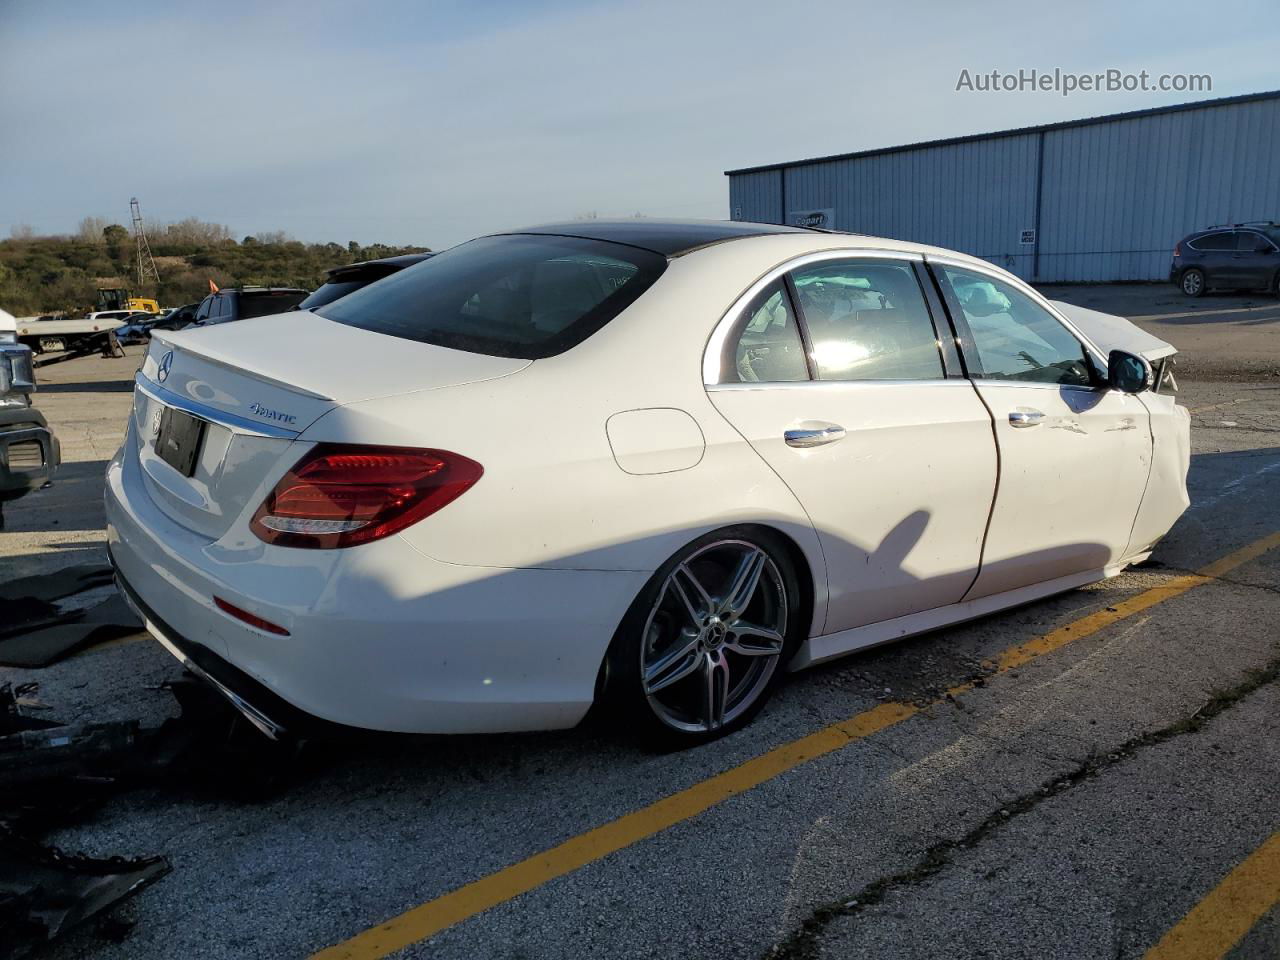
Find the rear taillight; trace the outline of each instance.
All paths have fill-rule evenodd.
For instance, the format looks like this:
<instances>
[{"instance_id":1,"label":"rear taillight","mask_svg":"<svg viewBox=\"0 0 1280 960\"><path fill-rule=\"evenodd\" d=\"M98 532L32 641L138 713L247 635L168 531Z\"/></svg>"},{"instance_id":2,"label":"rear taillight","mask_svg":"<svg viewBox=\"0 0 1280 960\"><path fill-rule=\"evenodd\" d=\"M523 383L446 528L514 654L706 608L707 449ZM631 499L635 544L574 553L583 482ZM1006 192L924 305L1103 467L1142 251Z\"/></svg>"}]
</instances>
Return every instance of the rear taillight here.
<instances>
[{"instance_id":1,"label":"rear taillight","mask_svg":"<svg viewBox=\"0 0 1280 960\"><path fill-rule=\"evenodd\" d=\"M1174 258L1178 258L1180 255L1180 242L1175 245L1173 253Z\"/></svg>"},{"instance_id":2,"label":"rear taillight","mask_svg":"<svg viewBox=\"0 0 1280 960\"><path fill-rule=\"evenodd\" d=\"M379 539L399 531L447 505L480 479L483 472L481 465L465 457L442 450L330 444L318 444L284 476L256 512L250 527L259 538L274 545L311 548L330 548L351 546Z\"/></svg>"}]
</instances>

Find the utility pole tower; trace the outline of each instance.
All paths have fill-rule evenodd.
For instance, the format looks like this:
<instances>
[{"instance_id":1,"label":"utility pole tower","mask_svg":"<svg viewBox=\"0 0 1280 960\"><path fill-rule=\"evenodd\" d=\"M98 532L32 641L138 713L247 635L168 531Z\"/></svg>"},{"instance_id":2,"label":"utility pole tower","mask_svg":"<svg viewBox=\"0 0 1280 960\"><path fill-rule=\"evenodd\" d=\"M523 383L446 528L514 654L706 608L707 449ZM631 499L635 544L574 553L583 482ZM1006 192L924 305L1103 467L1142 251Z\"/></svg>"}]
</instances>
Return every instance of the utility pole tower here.
<instances>
[{"instance_id":1,"label":"utility pole tower","mask_svg":"<svg viewBox=\"0 0 1280 960\"><path fill-rule=\"evenodd\" d=\"M139 287L143 285L150 277L159 283L158 271L151 252L145 230L138 199L134 196L131 200L131 212L137 252L137 275Z\"/></svg>"}]
</instances>

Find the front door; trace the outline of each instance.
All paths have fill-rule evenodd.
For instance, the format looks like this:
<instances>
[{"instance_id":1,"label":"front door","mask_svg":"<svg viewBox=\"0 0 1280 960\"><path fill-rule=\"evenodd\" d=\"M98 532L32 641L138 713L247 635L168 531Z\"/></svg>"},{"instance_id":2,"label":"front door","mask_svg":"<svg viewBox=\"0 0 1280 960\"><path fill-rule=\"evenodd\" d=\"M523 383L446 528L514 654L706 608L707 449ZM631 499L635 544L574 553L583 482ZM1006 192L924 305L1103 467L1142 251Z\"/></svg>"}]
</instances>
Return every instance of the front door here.
<instances>
[{"instance_id":1,"label":"front door","mask_svg":"<svg viewBox=\"0 0 1280 960\"><path fill-rule=\"evenodd\" d=\"M976 577L983 535L995 488L996 456L990 418L972 383L945 367L937 334L913 265L906 260L858 256L809 262L768 285L746 306L726 340L719 383L707 386L712 402L791 488L815 525L827 562L829 599L824 634L956 603Z\"/></svg>"},{"instance_id":2,"label":"front door","mask_svg":"<svg viewBox=\"0 0 1280 960\"><path fill-rule=\"evenodd\" d=\"M1022 289L983 271L938 263L934 269L955 317L970 375L993 418L1000 457L1000 482L983 552L981 570L966 599L979 598L1062 577L1101 570L1125 556L1150 469L1152 444L1148 411L1139 399L1101 386L1082 340L1043 303Z\"/></svg>"},{"instance_id":3,"label":"front door","mask_svg":"<svg viewBox=\"0 0 1280 960\"><path fill-rule=\"evenodd\" d=\"M1275 246L1262 234L1248 230L1236 231L1236 250L1232 259L1233 285L1247 289L1262 289L1270 287L1275 272L1280 260L1275 254Z\"/></svg>"}]
</instances>

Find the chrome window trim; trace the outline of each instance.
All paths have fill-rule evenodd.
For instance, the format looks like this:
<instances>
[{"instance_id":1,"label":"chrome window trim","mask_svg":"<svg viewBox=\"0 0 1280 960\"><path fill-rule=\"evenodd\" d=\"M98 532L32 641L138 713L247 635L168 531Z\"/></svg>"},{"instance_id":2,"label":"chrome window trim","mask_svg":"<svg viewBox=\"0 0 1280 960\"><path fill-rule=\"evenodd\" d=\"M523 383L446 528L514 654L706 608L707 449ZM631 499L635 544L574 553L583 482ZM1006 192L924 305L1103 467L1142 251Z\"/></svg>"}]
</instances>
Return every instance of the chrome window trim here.
<instances>
[{"instance_id":1,"label":"chrome window trim","mask_svg":"<svg viewBox=\"0 0 1280 960\"><path fill-rule=\"evenodd\" d=\"M1107 389L1098 385L1086 385L1066 383L1050 383L1035 381L1031 381L996 379L976 379L967 381L976 387L995 388L1036 388L1055 391L1068 390L1076 392L1095 393Z\"/></svg>"},{"instance_id":2,"label":"chrome window trim","mask_svg":"<svg viewBox=\"0 0 1280 960\"><path fill-rule=\"evenodd\" d=\"M735 300L713 329L705 347L702 366L703 382L705 387L737 385L724 383L721 362L725 341L746 307L764 288L792 270L815 263L837 260L882 259L907 263L924 261L923 253L900 251L884 248L840 248L808 253L794 257L768 270ZM804 383L831 383L848 381L769 381L747 385L752 387ZM860 382L890 382L886 381L855 381Z\"/></svg>"},{"instance_id":3,"label":"chrome window trim","mask_svg":"<svg viewBox=\"0 0 1280 960\"><path fill-rule=\"evenodd\" d=\"M967 260L952 257L931 255L926 258L928 263L951 267L984 275L991 279L1006 283L1028 296L1039 306L1060 322L1076 340L1082 344L1099 366L1099 371L1105 371L1107 367L1106 357L1101 350L1042 295L1031 286L1012 274L986 264L979 265ZM1022 381L975 381L973 382L992 382L1024 383ZM1063 384L1046 384L1056 387L1077 385Z\"/></svg>"},{"instance_id":4,"label":"chrome window trim","mask_svg":"<svg viewBox=\"0 0 1280 960\"><path fill-rule=\"evenodd\" d=\"M723 392L764 389L775 390L793 390L832 389L852 391L877 388L910 386L935 388L944 387L961 387L971 390L976 382L963 378L952 377L922 380L912 379L821 380L744 382L730 382L705 385L708 392Z\"/></svg>"},{"instance_id":5,"label":"chrome window trim","mask_svg":"<svg viewBox=\"0 0 1280 960\"><path fill-rule=\"evenodd\" d=\"M135 377L135 388L155 402L177 409L206 421L228 427L238 433L271 438L296 439L301 431L292 431L273 425L258 422L237 414L230 413L184 397L162 386L151 382L138 373Z\"/></svg>"}]
</instances>

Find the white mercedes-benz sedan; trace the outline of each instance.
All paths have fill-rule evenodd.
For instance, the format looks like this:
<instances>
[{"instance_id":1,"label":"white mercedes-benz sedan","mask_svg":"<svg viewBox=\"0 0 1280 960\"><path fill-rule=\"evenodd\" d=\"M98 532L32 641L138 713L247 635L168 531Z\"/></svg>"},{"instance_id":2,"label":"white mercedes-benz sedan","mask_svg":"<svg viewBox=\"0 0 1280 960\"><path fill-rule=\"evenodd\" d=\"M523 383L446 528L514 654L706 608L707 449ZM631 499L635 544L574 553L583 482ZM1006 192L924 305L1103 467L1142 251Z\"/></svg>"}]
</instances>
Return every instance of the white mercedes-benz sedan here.
<instances>
[{"instance_id":1,"label":"white mercedes-benz sedan","mask_svg":"<svg viewBox=\"0 0 1280 960\"><path fill-rule=\"evenodd\" d=\"M186 332L156 332L139 375L127 438L107 470L108 542L120 585L156 639L272 736L320 721L388 731L455 733L572 727L596 704L637 728L680 743L706 740L749 722L787 671L1097 581L1145 557L1188 504L1189 416L1173 397L1172 347L1119 318L1048 301L1005 270L947 250L889 240L759 224L641 220L544 226L472 240L323 307Z\"/></svg>"}]
</instances>

